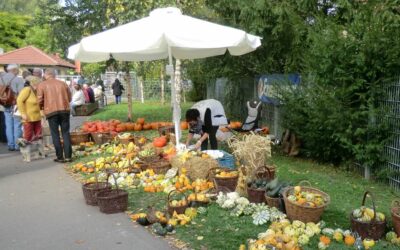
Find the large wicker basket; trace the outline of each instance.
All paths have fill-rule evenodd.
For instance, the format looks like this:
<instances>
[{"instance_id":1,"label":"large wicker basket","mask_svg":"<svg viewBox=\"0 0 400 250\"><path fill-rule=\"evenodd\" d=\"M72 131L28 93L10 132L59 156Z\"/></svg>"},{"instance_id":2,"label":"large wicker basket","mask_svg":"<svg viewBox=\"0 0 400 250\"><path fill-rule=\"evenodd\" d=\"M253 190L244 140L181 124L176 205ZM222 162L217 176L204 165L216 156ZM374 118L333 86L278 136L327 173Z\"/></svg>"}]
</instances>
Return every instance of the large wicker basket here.
<instances>
[{"instance_id":1,"label":"large wicker basket","mask_svg":"<svg viewBox=\"0 0 400 250\"><path fill-rule=\"evenodd\" d=\"M167 210L169 215L172 216L174 213L175 212L178 214L184 214L186 209L186 207L187 209L189 204L188 202L186 194L182 193L180 193L184 195L186 201L186 205L182 206L171 206L170 203L171 194L173 193L177 193L178 192L174 190L170 192L169 193L167 197Z\"/></svg>"},{"instance_id":2,"label":"large wicker basket","mask_svg":"<svg viewBox=\"0 0 400 250\"><path fill-rule=\"evenodd\" d=\"M208 180L213 181L216 188L217 192L234 192L236 189L238 182L238 175L233 177L216 177L216 171L219 169L215 168L210 168L208 174ZM235 170L225 169L224 167L223 171L228 172L234 171Z\"/></svg>"},{"instance_id":3,"label":"large wicker basket","mask_svg":"<svg viewBox=\"0 0 400 250\"><path fill-rule=\"evenodd\" d=\"M362 239L369 238L367 239L379 240L384 235L386 227L386 219L383 221L376 221L376 213L375 200L372 194L368 191L367 190L364 194L362 202L362 206L366 205L365 204L365 201L368 195L371 197L372 205L373 205L374 217L370 222L363 222L356 220L353 216L353 210L350 216L351 226L352 231L358 233Z\"/></svg>"},{"instance_id":4,"label":"large wicker basket","mask_svg":"<svg viewBox=\"0 0 400 250\"><path fill-rule=\"evenodd\" d=\"M141 164L141 170L144 171L151 169L153 170L155 174L166 174L169 169L171 168L171 164L167 161L162 159L160 160Z\"/></svg>"},{"instance_id":5,"label":"large wicker basket","mask_svg":"<svg viewBox=\"0 0 400 250\"><path fill-rule=\"evenodd\" d=\"M97 201L101 212L108 214L123 212L127 210L128 202L128 194L125 190L119 189L115 176L113 174L113 177L115 181L116 189L112 189L99 192L97 195Z\"/></svg>"},{"instance_id":6,"label":"large wicker basket","mask_svg":"<svg viewBox=\"0 0 400 250\"><path fill-rule=\"evenodd\" d=\"M119 143L124 144L129 144L131 142L135 143L135 139L134 136L133 136L126 138L122 138L118 136L115 138L117 139Z\"/></svg>"},{"instance_id":7,"label":"large wicker basket","mask_svg":"<svg viewBox=\"0 0 400 250\"><path fill-rule=\"evenodd\" d=\"M113 137L112 136L109 132L95 132L90 134L94 142L99 145L112 141Z\"/></svg>"},{"instance_id":8,"label":"large wicker basket","mask_svg":"<svg viewBox=\"0 0 400 250\"><path fill-rule=\"evenodd\" d=\"M82 187L84 197L87 205L92 205L94 206L98 204L97 201L97 194L102 191L109 190L111 190L111 186L109 183L105 182L88 182L90 183L83 184Z\"/></svg>"},{"instance_id":9,"label":"large wicker basket","mask_svg":"<svg viewBox=\"0 0 400 250\"><path fill-rule=\"evenodd\" d=\"M312 192L313 193L320 194L323 198L325 202L324 205L315 207L308 207L302 206L291 201L287 197L294 193L294 187L289 187L284 190L283 195L284 201L287 217L291 220L297 220L301 221L305 223L310 222L318 223L322 214L323 214L325 207L330 203L330 199L329 195L315 188L311 188L311 183L309 187L300 185L303 183L310 183L306 181L299 182L299 184L304 191Z\"/></svg>"},{"instance_id":10,"label":"large wicker basket","mask_svg":"<svg viewBox=\"0 0 400 250\"><path fill-rule=\"evenodd\" d=\"M400 235L400 200L395 200L392 202L391 213L393 224L394 229L397 235Z\"/></svg>"},{"instance_id":11,"label":"large wicker basket","mask_svg":"<svg viewBox=\"0 0 400 250\"><path fill-rule=\"evenodd\" d=\"M78 130L76 127L75 130L71 132L70 133L70 140L72 145L80 145L82 143L91 141L90 140L90 133L81 131L78 131Z\"/></svg>"},{"instance_id":12,"label":"large wicker basket","mask_svg":"<svg viewBox=\"0 0 400 250\"><path fill-rule=\"evenodd\" d=\"M271 165L272 166L268 166L262 166L257 169L255 174L256 178L261 179L271 180L275 178L276 167Z\"/></svg>"},{"instance_id":13,"label":"large wicker basket","mask_svg":"<svg viewBox=\"0 0 400 250\"><path fill-rule=\"evenodd\" d=\"M265 190L263 189L258 189L252 188L248 185L247 190L248 198L250 202L255 203L264 203L266 202L265 197ZM259 167L256 171L255 176L256 179L271 180L274 178L274 173L273 175L270 168L266 166L261 166L263 167Z\"/></svg>"},{"instance_id":14,"label":"large wicker basket","mask_svg":"<svg viewBox=\"0 0 400 250\"><path fill-rule=\"evenodd\" d=\"M249 187L247 187L247 192L249 201L252 203L264 203L266 202L265 197L265 190L263 189L256 189Z\"/></svg>"},{"instance_id":15,"label":"large wicker basket","mask_svg":"<svg viewBox=\"0 0 400 250\"><path fill-rule=\"evenodd\" d=\"M283 196L282 198L281 194L279 198L270 197L266 194L265 193L265 198L266 202L269 207L274 207L278 209L283 212L285 212L285 208Z\"/></svg>"}]
</instances>

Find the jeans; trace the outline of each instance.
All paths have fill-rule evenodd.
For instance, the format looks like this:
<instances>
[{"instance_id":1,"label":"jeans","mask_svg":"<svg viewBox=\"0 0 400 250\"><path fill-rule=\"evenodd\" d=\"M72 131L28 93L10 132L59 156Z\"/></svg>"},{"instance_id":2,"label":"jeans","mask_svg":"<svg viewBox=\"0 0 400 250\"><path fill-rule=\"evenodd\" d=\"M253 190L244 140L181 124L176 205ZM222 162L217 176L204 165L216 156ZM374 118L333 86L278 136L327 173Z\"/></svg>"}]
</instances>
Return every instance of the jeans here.
<instances>
[{"instance_id":1,"label":"jeans","mask_svg":"<svg viewBox=\"0 0 400 250\"><path fill-rule=\"evenodd\" d=\"M21 137L22 135L22 126L21 122L20 117L14 116L13 113L13 108L6 108L4 112L6 129L6 134L8 147L11 149L19 149L18 145L16 143L17 139Z\"/></svg>"},{"instance_id":2,"label":"jeans","mask_svg":"<svg viewBox=\"0 0 400 250\"><path fill-rule=\"evenodd\" d=\"M72 150L70 138L70 113L60 113L47 118L49 123L50 130L53 142L56 152L57 159L71 159L72 155ZM61 130L63 141L63 146L61 145L59 129L61 126Z\"/></svg>"},{"instance_id":3,"label":"jeans","mask_svg":"<svg viewBox=\"0 0 400 250\"><path fill-rule=\"evenodd\" d=\"M213 150L217 150L218 148L218 144L216 136L216 134L219 128L219 126L212 126L209 132L208 133L209 135L207 139L205 139L201 145L201 150L203 151L208 149L208 141L210 141L211 149ZM204 128L203 129L204 131Z\"/></svg>"},{"instance_id":4,"label":"jeans","mask_svg":"<svg viewBox=\"0 0 400 250\"><path fill-rule=\"evenodd\" d=\"M4 112L2 111L0 111L0 142L7 142L6 134L6 130L5 121Z\"/></svg>"},{"instance_id":5,"label":"jeans","mask_svg":"<svg viewBox=\"0 0 400 250\"><path fill-rule=\"evenodd\" d=\"M70 109L71 115L75 116L76 114L75 107L80 106L82 105L77 105L73 103L70 103Z\"/></svg>"},{"instance_id":6,"label":"jeans","mask_svg":"<svg viewBox=\"0 0 400 250\"><path fill-rule=\"evenodd\" d=\"M116 104L120 104L121 102L121 95L115 95L115 100Z\"/></svg>"}]
</instances>

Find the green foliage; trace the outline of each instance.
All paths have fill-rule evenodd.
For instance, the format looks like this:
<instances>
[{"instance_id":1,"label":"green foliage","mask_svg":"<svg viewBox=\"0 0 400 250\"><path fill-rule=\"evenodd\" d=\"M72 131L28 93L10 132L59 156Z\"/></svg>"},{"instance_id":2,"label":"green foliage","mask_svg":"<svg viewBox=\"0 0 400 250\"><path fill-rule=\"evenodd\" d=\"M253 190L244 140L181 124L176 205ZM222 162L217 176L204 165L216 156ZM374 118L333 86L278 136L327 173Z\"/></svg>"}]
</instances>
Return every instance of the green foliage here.
<instances>
[{"instance_id":1,"label":"green foliage","mask_svg":"<svg viewBox=\"0 0 400 250\"><path fill-rule=\"evenodd\" d=\"M6 51L12 50L18 48L24 44L24 40L26 37L26 32L30 19L28 16L26 16L4 12L0 12L0 48L2 48Z\"/></svg>"},{"instance_id":2,"label":"green foliage","mask_svg":"<svg viewBox=\"0 0 400 250\"><path fill-rule=\"evenodd\" d=\"M351 160L355 160L366 166L376 166L383 161L382 154L383 147L389 136L387 122L383 119L379 101L385 99L384 91L386 82L382 79L390 79L399 73L400 63L398 59L400 55L400 42L396 37L400 37L400 13L391 2L357 4L351 5L346 0L344 5L338 5L341 10L341 24L337 20L337 16L326 18L317 18L314 26L310 28L308 38L309 48L306 54L305 63L305 72L309 75L298 89L284 91L283 101L285 112L284 123L286 127L293 130L303 140L303 148L308 156L324 161L329 161L337 164Z\"/></svg>"},{"instance_id":3,"label":"green foliage","mask_svg":"<svg viewBox=\"0 0 400 250\"><path fill-rule=\"evenodd\" d=\"M64 53L68 47L82 39L82 37L90 35L139 19L148 15L151 10L158 7L162 7L178 5L185 11L193 10L199 12L202 8L199 7L203 1L201 0L192 1L186 0L180 1L177 5L175 0L153 0L149 1L135 0L65 0L63 6L60 5L58 0L48 0L40 5L40 9L35 16L35 21L39 26L51 25L49 40L52 50Z\"/></svg>"},{"instance_id":4,"label":"green foliage","mask_svg":"<svg viewBox=\"0 0 400 250\"><path fill-rule=\"evenodd\" d=\"M23 45L24 46L32 45L45 51L46 52L50 53L52 52L50 44L48 41L48 39L50 32L48 24L42 27L34 25L33 25L26 30L26 36L24 40Z\"/></svg>"},{"instance_id":5,"label":"green foliage","mask_svg":"<svg viewBox=\"0 0 400 250\"><path fill-rule=\"evenodd\" d=\"M33 14L36 9L37 8L39 3L43 1L41 0L2 0L4 1L0 1L0 10L6 12L22 14L29 15Z\"/></svg>"},{"instance_id":6,"label":"green foliage","mask_svg":"<svg viewBox=\"0 0 400 250\"><path fill-rule=\"evenodd\" d=\"M99 79L101 74L104 72L105 72L106 67L106 63L104 62L100 63L91 63L83 64L82 67L82 74L86 77L93 83L94 83L96 79Z\"/></svg>"}]
</instances>

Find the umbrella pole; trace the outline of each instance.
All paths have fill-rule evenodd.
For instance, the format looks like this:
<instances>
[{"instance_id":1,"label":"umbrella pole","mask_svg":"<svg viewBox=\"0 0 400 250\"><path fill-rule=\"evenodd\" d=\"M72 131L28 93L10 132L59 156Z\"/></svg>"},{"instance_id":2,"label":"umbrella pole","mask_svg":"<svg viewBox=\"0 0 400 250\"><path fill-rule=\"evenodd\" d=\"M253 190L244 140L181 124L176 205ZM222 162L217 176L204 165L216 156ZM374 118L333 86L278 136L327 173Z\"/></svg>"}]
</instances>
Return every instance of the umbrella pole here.
<instances>
[{"instance_id":1,"label":"umbrella pole","mask_svg":"<svg viewBox=\"0 0 400 250\"><path fill-rule=\"evenodd\" d=\"M178 104L176 99L175 82L175 75L173 65L172 55L171 48L172 47L168 46L169 65L169 69L166 71L170 73L171 79L171 90L173 109L173 119L175 131L176 142L176 146L178 146L179 145L181 133L180 128L180 122L181 110L179 104Z\"/></svg>"}]
</instances>

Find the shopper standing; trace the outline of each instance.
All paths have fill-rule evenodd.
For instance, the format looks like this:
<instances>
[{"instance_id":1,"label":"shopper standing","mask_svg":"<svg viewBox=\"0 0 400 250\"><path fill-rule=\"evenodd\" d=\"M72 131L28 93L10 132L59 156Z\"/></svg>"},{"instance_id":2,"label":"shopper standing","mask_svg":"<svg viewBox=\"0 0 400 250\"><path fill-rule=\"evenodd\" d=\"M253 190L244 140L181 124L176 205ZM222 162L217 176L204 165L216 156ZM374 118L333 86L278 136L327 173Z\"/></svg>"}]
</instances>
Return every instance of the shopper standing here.
<instances>
[{"instance_id":1,"label":"shopper standing","mask_svg":"<svg viewBox=\"0 0 400 250\"><path fill-rule=\"evenodd\" d=\"M4 113L6 129L6 134L8 146L8 150L11 151L20 150L16 143L17 139L21 137L22 133L22 128L21 121L20 117L14 114L14 109L15 105L9 105L4 107ZM19 67L15 64L11 64L7 66L7 73L0 75L0 85L9 85L11 88L15 98L16 99L19 93L24 87L25 82L22 78L18 76L19 72Z\"/></svg>"},{"instance_id":2,"label":"shopper standing","mask_svg":"<svg viewBox=\"0 0 400 250\"><path fill-rule=\"evenodd\" d=\"M51 68L46 70L44 75L45 81L39 84L37 90L37 94L39 105L43 111L49 123L51 134L57 157L54 161L57 162L71 162L72 152L70 137L70 110L71 94L67 84L56 79L56 70ZM60 138L59 127L61 130L63 141L63 146L61 145Z\"/></svg>"},{"instance_id":3,"label":"shopper standing","mask_svg":"<svg viewBox=\"0 0 400 250\"><path fill-rule=\"evenodd\" d=\"M115 95L115 100L116 104L120 104L121 102L121 97L123 90L125 90L123 86L117 77L115 81L112 85L113 95Z\"/></svg>"},{"instance_id":4,"label":"shopper standing","mask_svg":"<svg viewBox=\"0 0 400 250\"><path fill-rule=\"evenodd\" d=\"M17 99L17 104L19 112L20 112L24 130L23 131L23 136L26 141L30 142L42 139L42 134L41 115L36 92L38 85L41 81L39 78L33 76L29 76L24 79L30 83L30 84L22 89Z\"/></svg>"}]
</instances>

